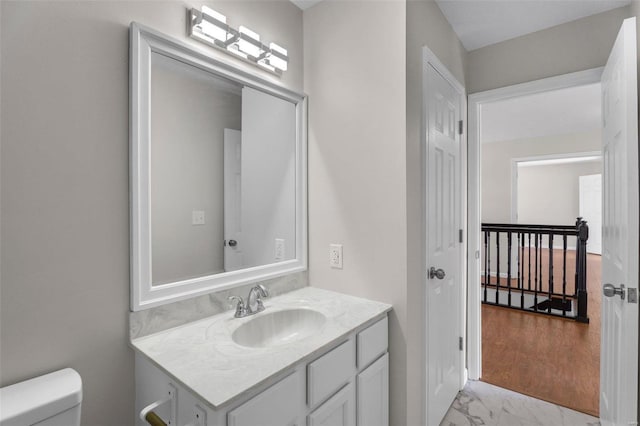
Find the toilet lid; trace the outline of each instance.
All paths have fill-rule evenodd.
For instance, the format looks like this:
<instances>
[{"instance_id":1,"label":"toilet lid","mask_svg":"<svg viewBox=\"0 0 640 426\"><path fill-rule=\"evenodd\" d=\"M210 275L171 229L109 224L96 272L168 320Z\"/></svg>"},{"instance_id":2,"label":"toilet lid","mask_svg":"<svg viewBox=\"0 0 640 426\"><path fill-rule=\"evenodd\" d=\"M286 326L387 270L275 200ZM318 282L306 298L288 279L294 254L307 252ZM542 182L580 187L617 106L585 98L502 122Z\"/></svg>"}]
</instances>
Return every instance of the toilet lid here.
<instances>
[{"instance_id":1,"label":"toilet lid","mask_svg":"<svg viewBox=\"0 0 640 426\"><path fill-rule=\"evenodd\" d=\"M12 424L32 424L67 410L81 403L82 399L82 383L80 375L74 370L70 368L61 370L1 388L0 393L0 426L8 426Z\"/></svg>"}]
</instances>

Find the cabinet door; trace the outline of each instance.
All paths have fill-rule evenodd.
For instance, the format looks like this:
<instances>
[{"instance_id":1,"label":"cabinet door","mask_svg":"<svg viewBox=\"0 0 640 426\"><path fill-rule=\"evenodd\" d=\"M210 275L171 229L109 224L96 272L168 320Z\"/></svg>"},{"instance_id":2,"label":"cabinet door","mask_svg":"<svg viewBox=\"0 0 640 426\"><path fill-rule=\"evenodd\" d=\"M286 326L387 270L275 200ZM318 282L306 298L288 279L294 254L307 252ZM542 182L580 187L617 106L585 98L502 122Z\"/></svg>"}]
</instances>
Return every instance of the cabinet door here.
<instances>
[{"instance_id":1,"label":"cabinet door","mask_svg":"<svg viewBox=\"0 0 640 426\"><path fill-rule=\"evenodd\" d=\"M358 426L389 426L389 397L388 393L389 369L388 353L381 357L369 367L357 376L357 389L358 393L357 402L357 412Z\"/></svg>"},{"instance_id":2,"label":"cabinet door","mask_svg":"<svg viewBox=\"0 0 640 426\"><path fill-rule=\"evenodd\" d=\"M323 404L311 414L309 416L308 426L355 426L355 387L351 381L332 397Z\"/></svg>"},{"instance_id":3,"label":"cabinet door","mask_svg":"<svg viewBox=\"0 0 640 426\"><path fill-rule=\"evenodd\" d=\"M304 419L305 397L305 383L303 371L297 371L290 375L240 406L228 413L228 426L303 426L299 419Z\"/></svg>"}]
</instances>

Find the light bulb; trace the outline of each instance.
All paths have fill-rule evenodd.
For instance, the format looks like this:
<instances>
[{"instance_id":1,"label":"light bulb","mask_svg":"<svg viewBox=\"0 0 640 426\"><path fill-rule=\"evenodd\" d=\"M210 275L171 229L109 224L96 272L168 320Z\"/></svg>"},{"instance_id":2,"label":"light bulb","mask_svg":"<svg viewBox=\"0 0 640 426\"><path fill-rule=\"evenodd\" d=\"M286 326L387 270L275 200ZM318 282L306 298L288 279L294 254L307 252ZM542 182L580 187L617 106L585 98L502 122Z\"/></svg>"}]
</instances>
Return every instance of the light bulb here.
<instances>
[{"instance_id":1,"label":"light bulb","mask_svg":"<svg viewBox=\"0 0 640 426\"><path fill-rule=\"evenodd\" d=\"M203 17L200 27L203 33L208 36L217 40L223 41L227 41L228 35L226 27L219 26L214 22L210 22L207 17ZM201 12L209 17L213 18L223 24L226 24L226 17L218 12L206 6L202 6Z\"/></svg>"},{"instance_id":2,"label":"light bulb","mask_svg":"<svg viewBox=\"0 0 640 426\"><path fill-rule=\"evenodd\" d=\"M273 54L269 57L269 63L274 67L282 71L286 71L287 69L288 61L287 50L280 46L274 43L270 43L270 48L272 52L276 52L285 57L282 58Z\"/></svg>"},{"instance_id":3,"label":"light bulb","mask_svg":"<svg viewBox=\"0 0 640 426\"><path fill-rule=\"evenodd\" d=\"M239 31L241 35L238 45L239 49L243 52L247 54L256 58L260 56L261 50L259 46L260 42L260 36L253 31L243 26L239 26ZM255 41L257 43L252 43L244 39L243 40L243 36L247 37Z\"/></svg>"}]
</instances>

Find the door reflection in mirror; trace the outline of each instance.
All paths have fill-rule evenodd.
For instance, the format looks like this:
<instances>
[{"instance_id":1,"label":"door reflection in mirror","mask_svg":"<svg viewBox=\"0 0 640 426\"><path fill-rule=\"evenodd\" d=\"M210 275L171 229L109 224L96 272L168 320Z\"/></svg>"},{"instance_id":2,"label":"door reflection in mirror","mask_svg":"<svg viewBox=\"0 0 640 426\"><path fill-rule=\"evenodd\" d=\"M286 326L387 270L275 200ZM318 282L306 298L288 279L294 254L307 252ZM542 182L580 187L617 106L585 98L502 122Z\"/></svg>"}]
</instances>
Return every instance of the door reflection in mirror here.
<instances>
[{"instance_id":1,"label":"door reflection in mirror","mask_svg":"<svg viewBox=\"0 0 640 426\"><path fill-rule=\"evenodd\" d=\"M293 103L213 74L157 53L152 53L151 68L150 115L151 151L150 160L151 244L152 282L154 286L287 260L295 258L295 211L296 111ZM233 239L236 245L228 244Z\"/></svg>"}]
</instances>

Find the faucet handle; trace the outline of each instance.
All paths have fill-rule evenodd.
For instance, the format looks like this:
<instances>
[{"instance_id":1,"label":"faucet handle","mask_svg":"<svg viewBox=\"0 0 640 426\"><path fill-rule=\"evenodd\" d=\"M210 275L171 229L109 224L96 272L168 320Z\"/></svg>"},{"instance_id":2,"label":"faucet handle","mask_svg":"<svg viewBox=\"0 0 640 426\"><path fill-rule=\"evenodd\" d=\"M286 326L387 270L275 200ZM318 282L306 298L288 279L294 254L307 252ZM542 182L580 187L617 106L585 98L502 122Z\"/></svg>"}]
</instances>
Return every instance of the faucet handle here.
<instances>
[{"instance_id":1,"label":"faucet handle","mask_svg":"<svg viewBox=\"0 0 640 426\"><path fill-rule=\"evenodd\" d=\"M267 289L264 285L260 284L257 284L256 286L259 290L261 294L262 297L269 297L269 293Z\"/></svg>"},{"instance_id":2,"label":"faucet handle","mask_svg":"<svg viewBox=\"0 0 640 426\"><path fill-rule=\"evenodd\" d=\"M236 318L240 318L244 316L246 312L246 308L243 300L242 297L233 295L228 297L228 300L234 302L232 301L237 301L236 309L235 312L234 317Z\"/></svg>"}]
</instances>

